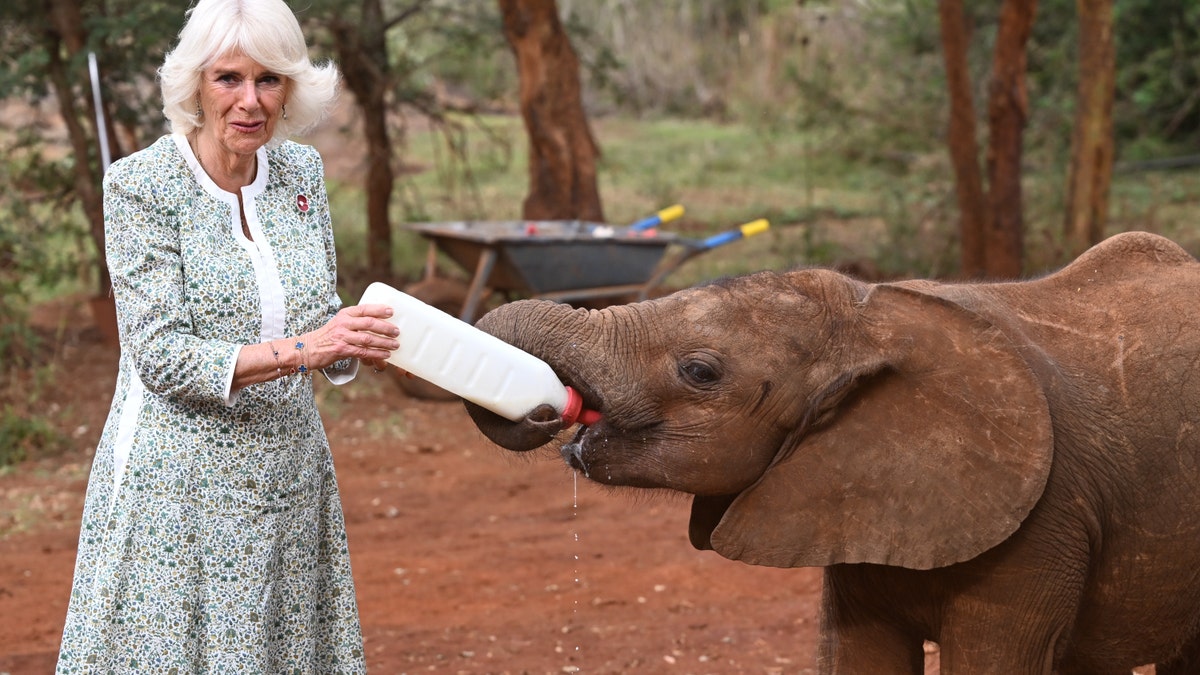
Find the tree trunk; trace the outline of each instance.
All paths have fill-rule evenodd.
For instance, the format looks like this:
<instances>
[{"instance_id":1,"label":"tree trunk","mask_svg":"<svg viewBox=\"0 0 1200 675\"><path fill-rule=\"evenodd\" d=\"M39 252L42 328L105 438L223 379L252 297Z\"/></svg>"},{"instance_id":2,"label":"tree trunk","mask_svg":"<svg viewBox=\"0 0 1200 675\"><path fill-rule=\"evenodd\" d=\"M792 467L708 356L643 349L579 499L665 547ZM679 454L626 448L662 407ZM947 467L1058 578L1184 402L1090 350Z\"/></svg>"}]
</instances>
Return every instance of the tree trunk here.
<instances>
[{"instance_id":1,"label":"tree trunk","mask_svg":"<svg viewBox=\"0 0 1200 675\"><path fill-rule=\"evenodd\" d=\"M1022 143L1028 108L1026 85L1026 45L1031 32L1037 0L1005 0L1002 6L999 29L996 41L989 95L989 121L990 133L987 159L991 213L990 226L986 234L986 276L993 278L1015 278L1021 275L1023 263L1023 229L1021 175Z\"/></svg>"},{"instance_id":2,"label":"tree trunk","mask_svg":"<svg viewBox=\"0 0 1200 675\"><path fill-rule=\"evenodd\" d=\"M1076 0L1080 30L1077 105L1067 190L1065 241L1068 253L1074 257L1102 239L1108 211L1108 201L1114 157L1113 122L1112 114L1115 84L1115 45L1113 25L1113 0Z\"/></svg>"},{"instance_id":3,"label":"tree trunk","mask_svg":"<svg viewBox=\"0 0 1200 675\"><path fill-rule=\"evenodd\" d=\"M939 0L940 25L950 104L948 138L948 145L955 174L957 201L960 215L961 273L964 277L973 278L985 276L986 270L985 236L988 229L988 211L979 163L975 112L968 63L969 37L961 0Z\"/></svg>"},{"instance_id":4,"label":"tree trunk","mask_svg":"<svg viewBox=\"0 0 1200 675\"><path fill-rule=\"evenodd\" d=\"M519 78L520 104L530 144L529 157L530 190L523 207L523 217L530 220L553 219L578 219L603 222L603 214L597 185L596 162L599 152L583 109L578 59L563 29L555 0L498 0L503 17L505 35L516 57Z\"/></svg>"},{"instance_id":5,"label":"tree trunk","mask_svg":"<svg viewBox=\"0 0 1200 675\"><path fill-rule=\"evenodd\" d=\"M47 13L48 23L44 38L45 47L48 55L47 74L54 91L75 158L73 165L75 191L89 225L89 232L96 251L97 298L110 294L111 280L107 266L104 230L101 178L92 159L91 147L93 140L103 133L108 134L111 150L119 151L110 121L104 130L97 129L94 105L90 96L85 96L83 110L81 110L67 65L62 59L62 47L70 55L78 54L86 44L82 14L77 0L52 0ZM81 120L86 113L94 134L89 135L88 128ZM106 115L106 120L111 120L111 115Z\"/></svg>"},{"instance_id":6,"label":"tree trunk","mask_svg":"<svg viewBox=\"0 0 1200 675\"><path fill-rule=\"evenodd\" d=\"M96 250L97 283L96 296L106 296L110 293L111 279L107 266L104 231L102 192L90 158L91 140L80 120L80 115L66 66L61 57L61 36L53 31L46 31L45 44L48 56L47 75L53 89L75 158L73 166L75 192L89 225L89 231Z\"/></svg>"},{"instance_id":7,"label":"tree trunk","mask_svg":"<svg viewBox=\"0 0 1200 675\"><path fill-rule=\"evenodd\" d=\"M387 122L387 93L390 79L386 41L386 26L379 0L363 0L360 25L352 25L338 19L330 26L335 42L344 81L355 97L361 115L368 156L366 185L367 209L367 264L369 273L378 278L390 278L393 265L393 244L390 220L390 206L394 182L392 163L393 152Z\"/></svg>"},{"instance_id":8,"label":"tree trunk","mask_svg":"<svg viewBox=\"0 0 1200 675\"><path fill-rule=\"evenodd\" d=\"M74 57L84 51L87 45L87 34L79 0L50 0L49 18L52 24L52 29L57 33L70 56ZM103 101L105 130L102 132L107 136L111 162L125 155L124 145L117 136L111 102ZM97 127L98 122L90 78L89 83L82 96L88 115L88 122L94 133L94 137L99 139L101 131Z\"/></svg>"}]
</instances>

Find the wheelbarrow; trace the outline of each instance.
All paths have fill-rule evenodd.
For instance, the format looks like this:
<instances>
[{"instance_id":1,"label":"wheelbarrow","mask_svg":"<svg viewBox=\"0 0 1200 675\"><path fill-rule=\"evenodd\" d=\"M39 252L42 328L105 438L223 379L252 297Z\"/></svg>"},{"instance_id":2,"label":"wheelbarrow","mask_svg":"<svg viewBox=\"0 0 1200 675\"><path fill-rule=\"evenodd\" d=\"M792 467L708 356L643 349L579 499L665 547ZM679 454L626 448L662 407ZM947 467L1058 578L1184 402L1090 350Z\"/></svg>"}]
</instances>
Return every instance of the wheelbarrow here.
<instances>
[{"instance_id":1,"label":"wheelbarrow","mask_svg":"<svg viewBox=\"0 0 1200 675\"><path fill-rule=\"evenodd\" d=\"M500 295L502 301L530 298L600 306L650 298L669 275L691 259L717 247L767 230L770 224L763 218L703 239L689 239L656 227L681 216L684 208L676 204L628 226L614 226L584 221L466 221L412 224L408 227L430 241L422 278L404 288L406 293L472 324L492 297ZM404 391L419 398L451 398L447 393L421 380L400 378ZM438 274L439 252L472 275L467 283Z\"/></svg>"}]
</instances>

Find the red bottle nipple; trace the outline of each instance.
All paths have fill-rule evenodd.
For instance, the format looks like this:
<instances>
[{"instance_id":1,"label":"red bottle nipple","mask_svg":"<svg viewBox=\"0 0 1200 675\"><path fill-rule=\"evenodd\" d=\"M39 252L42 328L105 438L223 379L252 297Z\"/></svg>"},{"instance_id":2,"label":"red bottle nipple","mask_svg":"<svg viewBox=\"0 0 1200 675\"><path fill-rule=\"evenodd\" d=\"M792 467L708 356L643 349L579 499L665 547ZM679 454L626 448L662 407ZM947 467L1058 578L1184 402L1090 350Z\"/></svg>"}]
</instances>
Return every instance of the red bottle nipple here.
<instances>
[{"instance_id":1,"label":"red bottle nipple","mask_svg":"<svg viewBox=\"0 0 1200 675\"><path fill-rule=\"evenodd\" d=\"M591 426L602 419L602 414L593 410L583 409L583 400L581 395L571 387L567 385L567 401L562 414L564 428L571 427L577 422L585 426Z\"/></svg>"}]
</instances>

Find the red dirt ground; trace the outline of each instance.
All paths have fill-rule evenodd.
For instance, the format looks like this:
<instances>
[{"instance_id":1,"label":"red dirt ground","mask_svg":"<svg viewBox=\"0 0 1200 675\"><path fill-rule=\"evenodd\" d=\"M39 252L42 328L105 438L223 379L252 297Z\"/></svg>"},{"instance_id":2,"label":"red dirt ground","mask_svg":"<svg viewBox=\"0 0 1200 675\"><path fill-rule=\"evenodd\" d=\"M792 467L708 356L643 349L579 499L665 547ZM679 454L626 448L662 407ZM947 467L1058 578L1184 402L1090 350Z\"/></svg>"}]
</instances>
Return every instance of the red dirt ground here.
<instances>
[{"instance_id":1,"label":"red dirt ground","mask_svg":"<svg viewBox=\"0 0 1200 675\"><path fill-rule=\"evenodd\" d=\"M322 386L318 392L335 456L344 503L369 666L372 673L804 673L813 672L818 571L756 568L692 549L686 538L688 500L676 496L611 490L580 480L548 451L529 457L507 453L480 436L460 404L407 399L390 376L366 373L345 387ZM52 673L67 604L86 477L113 390L117 351L102 344L94 327L64 333L58 357L62 379L49 406L70 422L75 448L59 457L28 462L0 474L0 674ZM69 323L85 321L83 310L68 307Z\"/></svg>"},{"instance_id":2,"label":"red dirt ground","mask_svg":"<svg viewBox=\"0 0 1200 675\"><path fill-rule=\"evenodd\" d=\"M820 570L752 567L693 549L687 539L688 500L678 495L610 489L579 479L549 450L521 456L496 448L476 430L460 404L407 398L390 376L365 373L345 387L319 386L318 395L335 457L344 504L369 670L377 675L426 673L485 674L632 673L800 675L814 673ZM0 675L52 674L67 605L87 474L114 388L117 349L103 344L82 306L67 303L41 310L35 322L55 339L56 374L46 412L61 420L75 447L61 456L33 460L0 472ZM929 654L926 674L937 675L936 653Z\"/></svg>"}]
</instances>

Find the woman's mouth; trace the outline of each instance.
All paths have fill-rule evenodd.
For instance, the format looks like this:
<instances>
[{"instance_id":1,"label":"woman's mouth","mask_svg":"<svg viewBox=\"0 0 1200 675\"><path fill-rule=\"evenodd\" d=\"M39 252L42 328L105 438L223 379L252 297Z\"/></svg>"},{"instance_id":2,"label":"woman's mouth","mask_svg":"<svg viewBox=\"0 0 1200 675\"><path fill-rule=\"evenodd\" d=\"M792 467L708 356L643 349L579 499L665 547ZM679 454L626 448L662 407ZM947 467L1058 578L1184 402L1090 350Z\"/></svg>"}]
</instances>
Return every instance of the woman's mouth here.
<instances>
[{"instance_id":1,"label":"woman's mouth","mask_svg":"<svg viewBox=\"0 0 1200 675\"><path fill-rule=\"evenodd\" d=\"M231 122L230 126L243 133L255 133L262 129L265 124L263 121L240 121L236 122Z\"/></svg>"}]
</instances>

